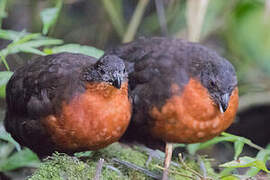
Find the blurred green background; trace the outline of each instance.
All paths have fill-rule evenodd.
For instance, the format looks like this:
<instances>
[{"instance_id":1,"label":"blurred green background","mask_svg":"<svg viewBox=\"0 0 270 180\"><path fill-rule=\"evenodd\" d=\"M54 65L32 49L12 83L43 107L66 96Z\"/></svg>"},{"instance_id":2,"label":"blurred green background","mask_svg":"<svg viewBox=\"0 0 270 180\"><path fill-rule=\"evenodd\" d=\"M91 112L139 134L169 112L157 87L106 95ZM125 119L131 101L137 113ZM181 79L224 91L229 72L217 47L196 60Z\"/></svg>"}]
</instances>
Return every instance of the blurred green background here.
<instances>
[{"instance_id":1,"label":"blurred green background","mask_svg":"<svg viewBox=\"0 0 270 180\"><path fill-rule=\"evenodd\" d=\"M101 56L104 50L124 42L128 42L141 36L166 36L185 39L199 42L215 50L234 64L238 77L240 93L240 102L239 113L244 112L258 106L263 106L264 112L259 108L251 116L238 115L233 132L245 132L241 134L265 147L270 140L270 134L267 130L267 119L270 124L270 114L268 110L270 102L270 0L265 0L168 0L79 0L0 0L0 58L1 62L0 69L0 122L4 118L5 104L4 100L5 94L5 85L14 70L35 56L55 53L63 51L78 52L97 57ZM27 149L19 151L14 150L21 148L4 132L2 124L0 125L0 171L10 175L9 171L26 166L37 167L39 163L36 156ZM164 3L164 17L161 12L157 13L157 1ZM239 123L251 122L242 131L237 128ZM252 123L261 121L263 127L255 127ZM263 144L260 143L260 139L256 139L257 134L265 133L259 138L263 138ZM27 175L31 174L33 169L27 170ZM164 24L162 18L166 20Z\"/></svg>"}]
</instances>

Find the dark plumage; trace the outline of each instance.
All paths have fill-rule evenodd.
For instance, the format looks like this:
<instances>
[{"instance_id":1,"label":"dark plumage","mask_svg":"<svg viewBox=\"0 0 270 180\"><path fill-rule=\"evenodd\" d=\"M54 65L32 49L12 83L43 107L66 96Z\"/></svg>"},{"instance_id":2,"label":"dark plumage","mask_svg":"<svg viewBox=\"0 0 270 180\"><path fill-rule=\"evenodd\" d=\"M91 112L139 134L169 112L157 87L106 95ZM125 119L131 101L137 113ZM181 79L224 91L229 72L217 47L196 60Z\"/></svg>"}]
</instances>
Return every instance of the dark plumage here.
<instances>
[{"instance_id":1,"label":"dark plumage","mask_svg":"<svg viewBox=\"0 0 270 180\"><path fill-rule=\"evenodd\" d=\"M127 142L134 141L141 142L147 145L160 145L160 142L166 142L164 168L162 180L168 179L168 175L167 170L169 166L172 153L172 145L168 142L177 143L193 143L205 141L218 135L227 128L228 128L234 119L238 105L238 97L237 80L233 66L226 60L211 50L201 45L184 41L179 39L161 38L142 38L138 40L118 47L107 52L106 55L116 55L123 59L128 70L130 95L133 100L133 113L131 123L122 140Z\"/></svg>"},{"instance_id":2,"label":"dark plumage","mask_svg":"<svg viewBox=\"0 0 270 180\"><path fill-rule=\"evenodd\" d=\"M142 38L138 40L118 47L110 50L106 54L116 55L124 60L129 76L130 94L133 100L133 115L131 123L124 138L145 142L149 137L151 142L153 137L165 141L184 143L190 143L204 141L217 135L228 127L233 120L238 104L237 81L235 71L232 65L226 60L213 51L197 43L193 43L178 39L162 38L157 37L155 38ZM229 99L235 90L235 98ZM218 118L217 125L215 128L215 118ZM230 107L227 106L232 99ZM179 100L172 100L173 97Z\"/></svg>"},{"instance_id":3,"label":"dark plumage","mask_svg":"<svg viewBox=\"0 0 270 180\"><path fill-rule=\"evenodd\" d=\"M89 150L103 147L117 140L122 134L129 123L130 113L130 104L127 96L127 75L125 72L125 66L122 60L116 56L104 56L99 60L85 55L69 53L61 53L37 58L24 66L16 70L7 85L6 92L7 111L4 123L7 131L11 133L12 137L22 145L30 148L42 156L51 154L54 150L70 153L82 150ZM113 129L107 130L107 126L111 124L111 119L119 122L120 130ZM114 113L125 112L125 115L121 118ZM110 111L106 114L107 106L111 106ZM102 116L98 115L99 111L104 111ZM96 133L103 130L106 131L102 134ZM117 103L120 98L123 103ZM95 102L96 98L100 99L99 102ZM95 135L87 134L95 132ZM116 134L110 136L111 132ZM81 130L82 126L85 129Z\"/></svg>"}]
</instances>

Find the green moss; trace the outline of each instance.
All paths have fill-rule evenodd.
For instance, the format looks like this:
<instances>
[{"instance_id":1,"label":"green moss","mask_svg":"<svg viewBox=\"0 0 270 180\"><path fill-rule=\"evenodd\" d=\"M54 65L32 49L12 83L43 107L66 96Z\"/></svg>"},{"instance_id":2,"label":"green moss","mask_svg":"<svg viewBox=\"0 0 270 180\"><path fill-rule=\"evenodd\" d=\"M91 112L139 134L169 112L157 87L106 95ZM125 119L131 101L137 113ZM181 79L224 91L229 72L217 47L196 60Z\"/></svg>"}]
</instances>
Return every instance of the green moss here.
<instances>
[{"instance_id":1,"label":"green moss","mask_svg":"<svg viewBox=\"0 0 270 180\"><path fill-rule=\"evenodd\" d=\"M51 179L55 180L70 179L68 180L92 179L95 174L97 164L100 158L103 158L105 160L101 175L103 179L109 180L113 180L117 179L122 180L130 179L135 180L146 180L155 179L149 175L161 176L162 172L162 160L153 158L146 168L148 156L140 147L132 148L116 143L108 147L99 151L88 153L90 155L86 157L81 157L80 159L63 154L56 153L51 157L45 160L30 179L31 180L38 180ZM180 180L189 179L177 174L178 173L190 176L194 176L191 172L184 169L175 166L171 166L171 174L170 174L173 179ZM207 175L216 178L216 175L211 167L211 164L208 159L202 158L205 167L207 171ZM198 164L193 160L186 160L185 163L191 168L199 172L199 168ZM175 163L179 164L176 159Z\"/></svg>"},{"instance_id":2,"label":"green moss","mask_svg":"<svg viewBox=\"0 0 270 180\"><path fill-rule=\"evenodd\" d=\"M87 164L74 157L66 156L68 155L56 153L51 157L47 159L46 159L44 163L42 163L40 167L29 180L41 180L48 179L59 180L66 179L68 176L70 180L81 179L91 179L94 173L94 167Z\"/></svg>"}]
</instances>

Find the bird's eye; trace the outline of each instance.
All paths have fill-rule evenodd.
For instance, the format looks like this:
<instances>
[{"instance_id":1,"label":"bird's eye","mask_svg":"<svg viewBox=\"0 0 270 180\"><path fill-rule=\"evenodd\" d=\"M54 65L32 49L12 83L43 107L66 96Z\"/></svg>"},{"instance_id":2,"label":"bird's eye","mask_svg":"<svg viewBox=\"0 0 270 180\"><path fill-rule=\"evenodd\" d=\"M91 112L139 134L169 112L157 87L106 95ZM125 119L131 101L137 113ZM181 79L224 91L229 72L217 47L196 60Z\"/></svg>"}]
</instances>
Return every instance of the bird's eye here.
<instances>
[{"instance_id":1,"label":"bird's eye","mask_svg":"<svg viewBox=\"0 0 270 180\"><path fill-rule=\"evenodd\" d=\"M229 86L231 87L228 87L228 91L233 91L234 87L233 86Z\"/></svg>"},{"instance_id":2,"label":"bird's eye","mask_svg":"<svg viewBox=\"0 0 270 180\"><path fill-rule=\"evenodd\" d=\"M213 87L215 87L215 85L214 81L211 80L210 82L210 86Z\"/></svg>"},{"instance_id":3,"label":"bird's eye","mask_svg":"<svg viewBox=\"0 0 270 180\"><path fill-rule=\"evenodd\" d=\"M125 68L123 72L124 72L125 74L126 70Z\"/></svg>"}]
</instances>

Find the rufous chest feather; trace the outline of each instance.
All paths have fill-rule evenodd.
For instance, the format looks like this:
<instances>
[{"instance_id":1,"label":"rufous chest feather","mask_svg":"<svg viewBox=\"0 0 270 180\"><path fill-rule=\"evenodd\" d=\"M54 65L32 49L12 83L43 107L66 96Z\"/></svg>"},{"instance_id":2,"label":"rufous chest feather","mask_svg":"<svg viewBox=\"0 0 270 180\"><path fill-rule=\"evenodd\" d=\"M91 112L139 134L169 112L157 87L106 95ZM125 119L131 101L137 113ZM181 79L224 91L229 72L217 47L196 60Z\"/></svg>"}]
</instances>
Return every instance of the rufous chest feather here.
<instances>
[{"instance_id":1,"label":"rufous chest feather","mask_svg":"<svg viewBox=\"0 0 270 180\"><path fill-rule=\"evenodd\" d=\"M63 103L62 112L61 114L56 116L52 115L46 118L44 123L47 127L53 140L60 148L74 150L82 149L87 150L94 150L105 146L119 139L125 131L129 123L131 112L131 105L128 96L128 84L124 83L120 89L118 89L110 85L103 83L95 83L91 84L87 84L85 92L75 97L68 103Z\"/></svg>"},{"instance_id":2,"label":"rufous chest feather","mask_svg":"<svg viewBox=\"0 0 270 180\"><path fill-rule=\"evenodd\" d=\"M190 79L189 83L187 84L182 92L179 91L179 87L174 83L171 87L172 97L168 99L161 109L155 108L154 106L150 112L154 125L151 129L153 135L167 141L182 143L192 143L204 141L212 138L219 134L227 128L228 128L233 121L238 107L238 89L236 88L232 93L230 100L229 105L225 113L221 113L218 107L211 98L206 88L203 87L198 81L194 79Z\"/></svg>"}]
</instances>

